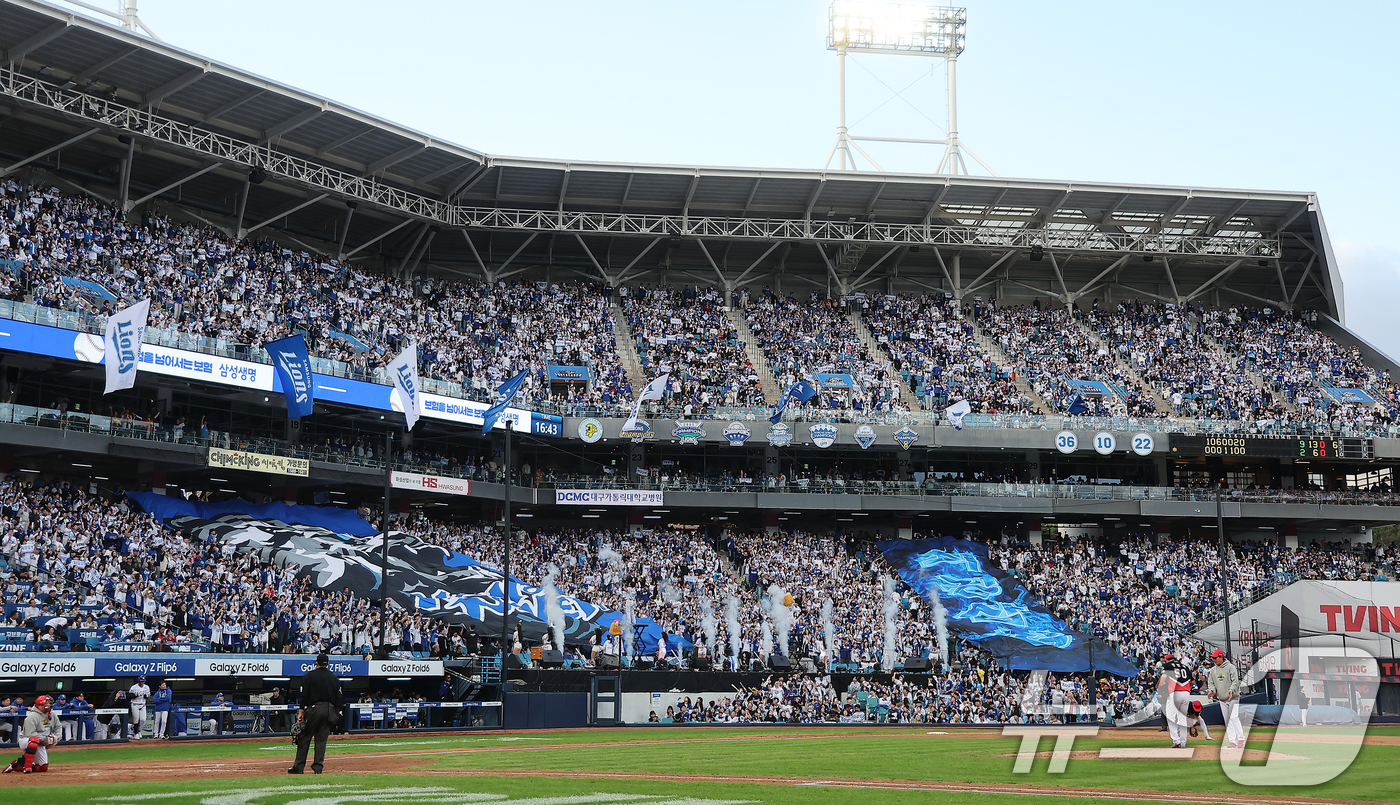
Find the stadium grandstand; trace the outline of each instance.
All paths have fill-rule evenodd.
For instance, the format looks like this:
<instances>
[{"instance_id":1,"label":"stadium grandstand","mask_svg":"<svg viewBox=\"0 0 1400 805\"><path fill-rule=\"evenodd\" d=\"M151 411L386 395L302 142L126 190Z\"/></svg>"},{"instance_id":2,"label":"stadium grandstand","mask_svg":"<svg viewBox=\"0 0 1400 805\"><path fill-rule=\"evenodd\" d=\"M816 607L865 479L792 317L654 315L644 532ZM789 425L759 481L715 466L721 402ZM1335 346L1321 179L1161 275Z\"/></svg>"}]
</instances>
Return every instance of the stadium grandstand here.
<instances>
[{"instance_id":1,"label":"stadium grandstand","mask_svg":"<svg viewBox=\"0 0 1400 805\"><path fill-rule=\"evenodd\" d=\"M657 692L684 691L661 721L1011 723L1076 717L1130 722L1151 705L1157 660L1167 651L1203 663L1206 627L1299 581L1388 581L1397 568L1372 531L1400 521L1400 394L1393 361L1347 328L1343 286L1317 197L1310 193L910 174L556 161L486 155L41 1L0 0L0 548L2 695L80 692L111 707L136 676L168 679L190 714L171 734L285 729L257 706L326 651L363 705L353 726L463 728L517 724L507 687L590 697L586 724L649 719L649 707L606 696ZM142 299L151 302L132 386L107 393L112 323ZM301 337L308 352L307 415L291 416L293 389L268 343ZM991 580L1023 609L1021 626L982 617L971 589ZM1221 643L1242 664L1264 640L1236 621ZM482 432L499 388L515 377L520 386L498 427ZM1400 678L1386 678L1375 712L1400 716ZM246 709L206 716L218 690ZM131 725L108 714L111 740Z\"/></svg>"}]
</instances>

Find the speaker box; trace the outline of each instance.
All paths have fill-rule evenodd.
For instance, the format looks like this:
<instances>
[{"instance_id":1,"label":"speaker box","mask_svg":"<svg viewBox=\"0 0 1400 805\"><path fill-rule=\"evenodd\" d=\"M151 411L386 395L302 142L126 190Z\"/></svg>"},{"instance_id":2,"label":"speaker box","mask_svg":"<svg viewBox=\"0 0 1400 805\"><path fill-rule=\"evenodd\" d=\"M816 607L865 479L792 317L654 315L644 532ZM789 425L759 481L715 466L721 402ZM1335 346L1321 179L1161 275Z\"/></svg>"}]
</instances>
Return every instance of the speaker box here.
<instances>
[{"instance_id":1,"label":"speaker box","mask_svg":"<svg viewBox=\"0 0 1400 805\"><path fill-rule=\"evenodd\" d=\"M769 668L774 671L782 671L784 672L791 671L791 663L787 657L775 654L769 657Z\"/></svg>"},{"instance_id":2,"label":"speaker box","mask_svg":"<svg viewBox=\"0 0 1400 805\"><path fill-rule=\"evenodd\" d=\"M597 666L600 669L613 669L615 670L620 668L620 656L615 654L600 654L598 659Z\"/></svg>"},{"instance_id":3,"label":"speaker box","mask_svg":"<svg viewBox=\"0 0 1400 805\"><path fill-rule=\"evenodd\" d=\"M904 670L910 672L929 672L931 669L931 662L929 658L908 658L904 663Z\"/></svg>"},{"instance_id":4,"label":"speaker box","mask_svg":"<svg viewBox=\"0 0 1400 805\"><path fill-rule=\"evenodd\" d=\"M555 650L543 650L539 660L540 667L549 668L562 668L564 664L564 657L562 652Z\"/></svg>"}]
</instances>

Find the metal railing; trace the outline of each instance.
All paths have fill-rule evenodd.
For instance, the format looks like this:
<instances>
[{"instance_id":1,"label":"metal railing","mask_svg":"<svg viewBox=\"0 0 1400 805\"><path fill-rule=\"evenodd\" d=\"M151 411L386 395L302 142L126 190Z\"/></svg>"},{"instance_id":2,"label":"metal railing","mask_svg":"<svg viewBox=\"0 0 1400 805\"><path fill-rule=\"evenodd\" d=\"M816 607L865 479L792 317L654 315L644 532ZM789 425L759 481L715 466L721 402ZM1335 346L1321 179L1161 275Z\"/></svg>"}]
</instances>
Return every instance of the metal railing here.
<instances>
[{"instance_id":1,"label":"metal railing","mask_svg":"<svg viewBox=\"0 0 1400 805\"><path fill-rule=\"evenodd\" d=\"M548 474L539 488L660 490L706 492L782 492L828 494L895 495L930 497L1012 497L1037 499L1215 501L1213 488L1131 486L1112 484L1077 484L950 482L930 479L921 484L911 481L760 477L747 480L685 477L668 480L604 476ZM199 431L133 419L46 408L0 403L0 424L17 424L69 432L103 434L119 438L248 451L339 465L383 470L383 457L356 455L353 447L330 445L304 445L266 437L241 436L224 431L211 431L207 437ZM1334 491L1290 490L1231 490L1226 501L1234 503L1274 503L1391 506L1400 505L1400 494L1362 490ZM399 456L394 460L394 470L489 482L504 482L504 472L481 467L465 467L446 461Z\"/></svg>"},{"instance_id":2,"label":"metal railing","mask_svg":"<svg viewBox=\"0 0 1400 805\"><path fill-rule=\"evenodd\" d=\"M928 480L921 484L911 481L817 479L782 480L769 477L743 482L737 480L683 478L666 481L616 476L549 475L539 487L562 489L621 489L745 493L759 492L917 496L922 497L1010 497L1054 500L1159 501L1215 502L1215 494L1212 488L1157 487L1104 484L987 483ZM1225 501L1233 503L1272 503L1400 506L1400 493L1338 492L1291 490L1232 490Z\"/></svg>"}]
</instances>

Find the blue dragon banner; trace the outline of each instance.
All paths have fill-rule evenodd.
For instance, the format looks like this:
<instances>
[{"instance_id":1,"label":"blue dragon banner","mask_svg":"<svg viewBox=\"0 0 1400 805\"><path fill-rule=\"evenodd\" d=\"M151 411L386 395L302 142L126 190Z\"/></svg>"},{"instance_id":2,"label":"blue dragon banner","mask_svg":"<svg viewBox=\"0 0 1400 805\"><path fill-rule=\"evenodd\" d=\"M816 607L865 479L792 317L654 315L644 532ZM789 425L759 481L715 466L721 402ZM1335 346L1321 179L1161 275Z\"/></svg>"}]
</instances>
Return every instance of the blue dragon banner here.
<instances>
[{"instance_id":1,"label":"blue dragon banner","mask_svg":"<svg viewBox=\"0 0 1400 805\"><path fill-rule=\"evenodd\" d=\"M1001 658L1009 668L1069 672L1104 671L1123 676L1136 676L1140 670L1104 641L1095 639L1091 648L1088 639L1059 620L1014 577L990 563L986 545L957 538L943 537L917 540L901 539L876 543L888 563L922 598L932 602L934 589L946 610L949 630Z\"/></svg>"}]
</instances>

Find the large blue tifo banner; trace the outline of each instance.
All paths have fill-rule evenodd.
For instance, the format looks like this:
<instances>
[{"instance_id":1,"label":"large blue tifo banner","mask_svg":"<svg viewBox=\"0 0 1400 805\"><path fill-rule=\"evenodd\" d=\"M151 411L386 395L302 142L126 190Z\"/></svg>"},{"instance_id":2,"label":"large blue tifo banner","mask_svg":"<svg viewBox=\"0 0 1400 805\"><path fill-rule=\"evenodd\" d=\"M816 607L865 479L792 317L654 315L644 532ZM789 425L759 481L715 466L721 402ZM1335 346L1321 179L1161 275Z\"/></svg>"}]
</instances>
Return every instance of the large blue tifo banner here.
<instances>
[{"instance_id":1,"label":"large blue tifo banner","mask_svg":"<svg viewBox=\"0 0 1400 805\"><path fill-rule=\"evenodd\" d=\"M1002 663L1012 670L1044 670L1060 672L1088 672L1092 660L1093 670L1134 677L1140 670L1104 640L1094 639L1091 650L1089 639L1058 619L1013 576L990 563L987 546L975 542L948 537L915 540L901 539L876 543L889 565L929 603L935 588L947 613L949 630L1001 659Z\"/></svg>"},{"instance_id":2,"label":"large blue tifo banner","mask_svg":"<svg viewBox=\"0 0 1400 805\"><path fill-rule=\"evenodd\" d=\"M296 566L298 577L310 578L320 589L349 590L372 601L379 599L381 537L374 527L350 510L278 503L254 504L243 501L207 504L143 492L127 496L171 528L201 542L215 541L281 566ZM401 532L390 532L390 596L407 610L439 617L450 623L473 624L483 636L500 635L502 627L502 578L500 573L463 554L425 543L421 539ZM511 611L527 640L540 641L548 624L544 590L511 577ZM584 645L595 628L605 628L619 614L561 594L558 603L565 616L565 643ZM655 626L649 642L653 652L661 631Z\"/></svg>"}]
</instances>

